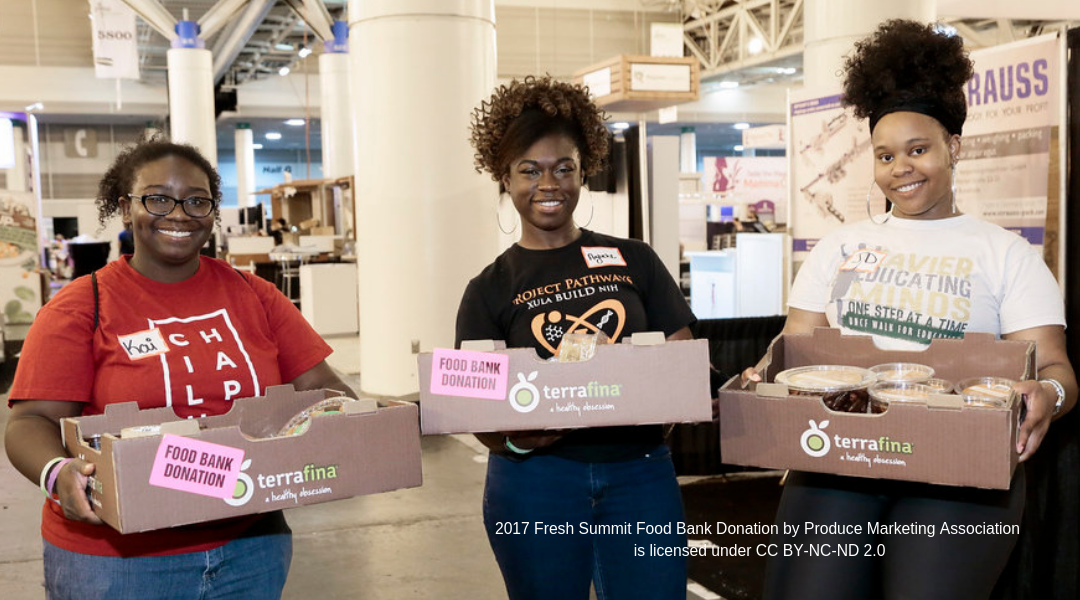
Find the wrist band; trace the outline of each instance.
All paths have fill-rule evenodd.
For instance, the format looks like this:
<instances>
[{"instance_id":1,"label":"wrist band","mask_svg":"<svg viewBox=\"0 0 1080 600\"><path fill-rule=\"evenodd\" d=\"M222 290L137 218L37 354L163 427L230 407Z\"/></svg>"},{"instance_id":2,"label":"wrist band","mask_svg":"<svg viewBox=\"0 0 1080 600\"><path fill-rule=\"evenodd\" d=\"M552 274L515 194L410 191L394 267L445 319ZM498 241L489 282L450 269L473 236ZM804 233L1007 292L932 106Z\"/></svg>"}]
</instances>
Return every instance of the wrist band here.
<instances>
[{"instance_id":1,"label":"wrist band","mask_svg":"<svg viewBox=\"0 0 1080 600\"><path fill-rule=\"evenodd\" d=\"M520 448L513 444L508 436L504 436L504 447L515 454L524 455L528 454L534 451L536 449L524 449Z\"/></svg>"},{"instance_id":2,"label":"wrist band","mask_svg":"<svg viewBox=\"0 0 1080 600\"><path fill-rule=\"evenodd\" d=\"M1055 379L1040 379L1038 383L1046 383L1050 385L1054 388L1057 395L1055 404L1052 415L1056 415L1060 413L1064 403L1066 395L1063 385Z\"/></svg>"},{"instance_id":3,"label":"wrist band","mask_svg":"<svg viewBox=\"0 0 1080 600\"><path fill-rule=\"evenodd\" d=\"M54 491L54 488L60 472L64 466L75 459L72 458L64 458L52 469L45 487L46 493L51 497Z\"/></svg>"},{"instance_id":4,"label":"wrist band","mask_svg":"<svg viewBox=\"0 0 1080 600\"><path fill-rule=\"evenodd\" d=\"M45 496L51 498L51 494L46 487L47 477L50 470L54 465L62 461L68 457L62 456L58 456L46 463L41 472L39 486Z\"/></svg>"}]
</instances>

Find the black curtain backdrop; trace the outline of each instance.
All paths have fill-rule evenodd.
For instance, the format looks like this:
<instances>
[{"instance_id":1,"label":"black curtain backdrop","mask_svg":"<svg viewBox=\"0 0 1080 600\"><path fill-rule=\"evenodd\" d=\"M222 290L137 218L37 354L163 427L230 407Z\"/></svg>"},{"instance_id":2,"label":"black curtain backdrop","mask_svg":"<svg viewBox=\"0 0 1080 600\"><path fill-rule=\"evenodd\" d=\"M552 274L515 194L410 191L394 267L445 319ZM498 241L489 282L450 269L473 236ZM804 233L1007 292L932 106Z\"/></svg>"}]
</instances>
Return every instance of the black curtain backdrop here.
<instances>
[{"instance_id":1,"label":"black curtain backdrop","mask_svg":"<svg viewBox=\"0 0 1080 600\"><path fill-rule=\"evenodd\" d=\"M1027 464L1028 495L1020 539L1007 568L999 581L993 597L1002 600L1024 600L1033 598L1072 599L1080 598L1080 436L1078 432L1080 410L1075 410L1053 423L1040 449ZM1071 201L1080 198L1080 94L1069 93L1067 122L1062 128L1061 143L1068 143L1070 168L1067 169L1066 216L1064 243L1080 240L1080 213ZM1072 266L1073 255L1068 252L1061 272L1066 274L1066 332L1069 357L1076 368L1080 354L1080 272ZM1080 90L1080 29L1073 29L1066 34L1071 56L1068 66L1067 90Z\"/></svg>"}]
</instances>

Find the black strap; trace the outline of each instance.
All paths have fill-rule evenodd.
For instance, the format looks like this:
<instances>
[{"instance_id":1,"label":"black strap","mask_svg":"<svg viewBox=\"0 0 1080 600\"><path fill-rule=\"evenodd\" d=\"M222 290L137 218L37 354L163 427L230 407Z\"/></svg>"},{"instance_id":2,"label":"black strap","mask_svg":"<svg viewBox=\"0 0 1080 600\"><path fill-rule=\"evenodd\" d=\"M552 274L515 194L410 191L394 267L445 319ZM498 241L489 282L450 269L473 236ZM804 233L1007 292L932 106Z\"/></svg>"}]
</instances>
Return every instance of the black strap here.
<instances>
[{"instance_id":1,"label":"black strap","mask_svg":"<svg viewBox=\"0 0 1080 600\"><path fill-rule=\"evenodd\" d=\"M99 296L97 279L96 275L96 271L91 273L92 286L94 299L94 331L97 330L99 323Z\"/></svg>"}]
</instances>

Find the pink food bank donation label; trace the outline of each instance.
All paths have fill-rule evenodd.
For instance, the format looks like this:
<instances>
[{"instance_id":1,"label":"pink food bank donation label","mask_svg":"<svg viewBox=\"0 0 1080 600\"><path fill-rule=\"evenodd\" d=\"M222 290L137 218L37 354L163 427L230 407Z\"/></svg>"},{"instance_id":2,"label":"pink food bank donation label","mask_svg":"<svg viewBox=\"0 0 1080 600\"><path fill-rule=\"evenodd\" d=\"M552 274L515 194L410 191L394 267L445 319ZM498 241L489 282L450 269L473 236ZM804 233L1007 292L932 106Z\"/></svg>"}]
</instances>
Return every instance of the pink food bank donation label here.
<instances>
[{"instance_id":1,"label":"pink food bank donation label","mask_svg":"<svg viewBox=\"0 0 1080 600\"><path fill-rule=\"evenodd\" d=\"M222 499L232 498L245 452L240 449L177 435L165 434L158 448L149 481L151 485Z\"/></svg>"},{"instance_id":2,"label":"pink food bank donation label","mask_svg":"<svg viewBox=\"0 0 1080 600\"><path fill-rule=\"evenodd\" d=\"M508 378L509 357L503 354L435 348L433 354L430 387L431 394L497 400L506 400Z\"/></svg>"}]
</instances>

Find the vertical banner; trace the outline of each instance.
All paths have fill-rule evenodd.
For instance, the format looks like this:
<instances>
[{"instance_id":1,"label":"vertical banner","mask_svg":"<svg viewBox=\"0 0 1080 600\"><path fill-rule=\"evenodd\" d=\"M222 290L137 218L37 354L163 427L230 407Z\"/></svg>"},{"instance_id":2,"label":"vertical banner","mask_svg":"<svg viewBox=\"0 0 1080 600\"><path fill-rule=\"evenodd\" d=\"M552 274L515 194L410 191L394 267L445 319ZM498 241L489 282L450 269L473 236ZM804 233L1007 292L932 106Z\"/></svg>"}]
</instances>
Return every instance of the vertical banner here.
<instances>
[{"instance_id":1,"label":"vertical banner","mask_svg":"<svg viewBox=\"0 0 1080 600\"><path fill-rule=\"evenodd\" d=\"M992 222L1021 235L1041 250L1046 224L1049 175L1051 129L1059 124L1058 36L1048 35L973 52L974 75L967 85L968 117L963 130L961 157L956 176L958 206L961 211Z\"/></svg>"},{"instance_id":2,"label":"vertical banner","mask_svg":"<svg viewBox=\"0 0 1080 600\"><path fill-rule=\"evenodd\" d=\"M873 170L868 122L855 118L851 110L841 107L839 93L825 96L801 90L790 94L790 124L792 151L789 157L792 178L790 231L793 239L794 260L799 263L816 242L838 226L867 219L867 193L871 190L871 210L875 215L884 212L884 195L873 184Z\"/></svg>"},{"instance_id":3,"label":"vertical banner","mask_svg":"<svg viewBox=\"0 0 1080 600\"><path fill-rule=\"evenodd\" d=\"M29 324L41 305L41 290L37 269L39 256L35 214L36 210L36 196L31 192L16 192L0 190L0 306L8 324Z\"/></svg>"},{"instance_id":4,"label":"vertical banner","mask_svg":"<svg viewBox=\"0 0 1080 600\"><path fill-rule=\"evenodd\" d=\"M114 78L139 79L139 62L137 46L137 31L134 11L120 0L90 0L92 32L95 73L97 78Z\"/></svg>"}]
</instances>

